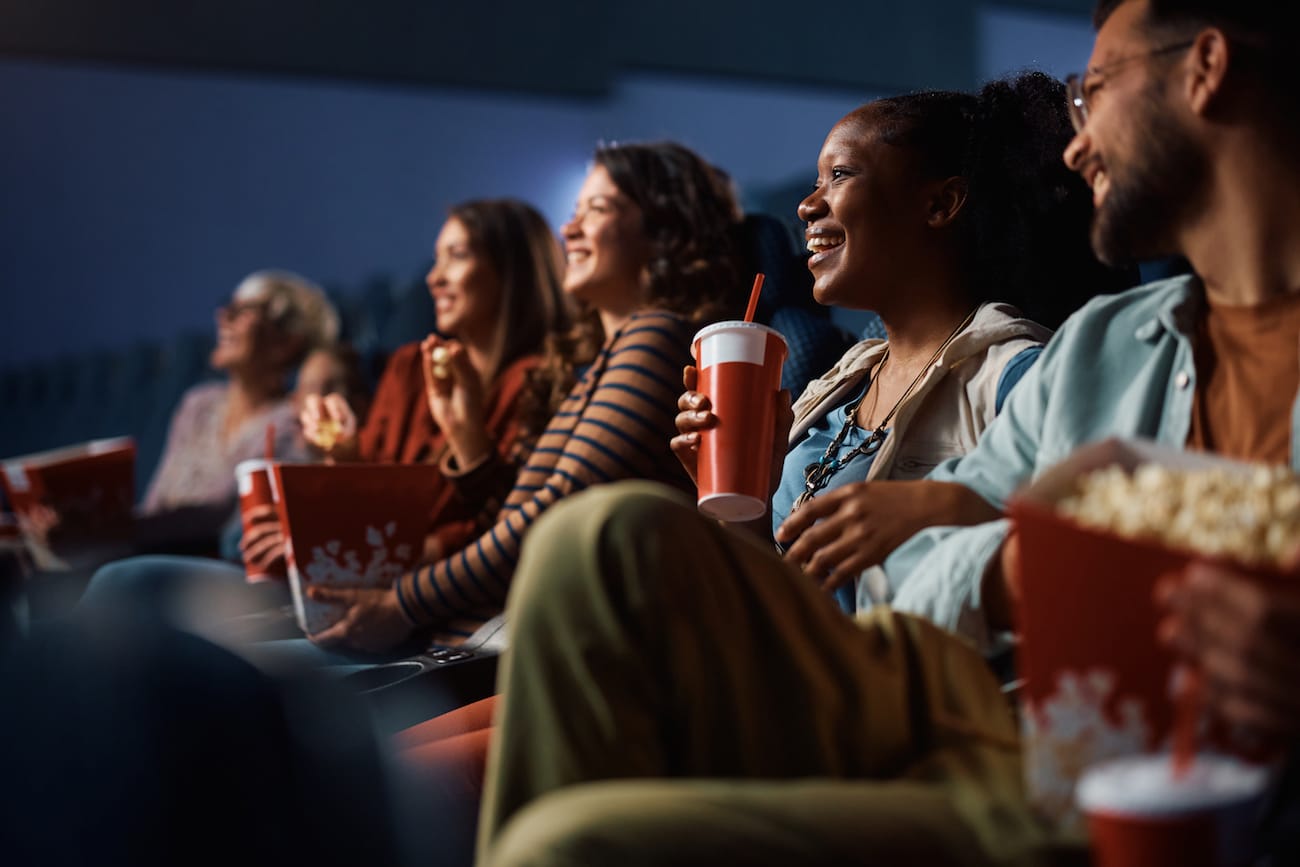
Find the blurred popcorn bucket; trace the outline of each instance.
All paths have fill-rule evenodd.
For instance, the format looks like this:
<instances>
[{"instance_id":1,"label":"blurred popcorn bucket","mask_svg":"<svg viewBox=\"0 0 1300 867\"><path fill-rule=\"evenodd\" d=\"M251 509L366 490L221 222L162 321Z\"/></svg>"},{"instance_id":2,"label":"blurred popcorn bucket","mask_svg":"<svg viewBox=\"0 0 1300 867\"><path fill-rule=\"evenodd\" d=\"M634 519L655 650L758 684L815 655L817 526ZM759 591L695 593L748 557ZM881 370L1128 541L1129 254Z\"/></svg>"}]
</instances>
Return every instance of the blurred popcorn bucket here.
<instances>
[{"instance_id":1,"label":"blurred popcorn bucket","mask_svg":"<svg viewBox=\"0 0 1300 867\"><path fill-rule=\"evenodd\" d=\"M136 447L130 436L88 441L72 446L9 458L0 463L0 484L21 526L27 523L36 507L45 505L58 513L62 523L64 538L61 548L91 555L95 552L124 545L130 540L133 528L134 482ZM27 534L33 557L42 569L60 569L70 567L60 556L46 547L41 540Z\"/></svg>"},{"instance_id":2,"label":"blurred popcorn bucket","mask_svg":"<svg viewBox=\"0 0 1300 867\"><path fill-rule=\"evenodd\" d=\"M1138 441L1109 440L1082 448L1015 495L1007 506L1019 543L1020 564L1017 665L1023 682L1021 715L1028 794L1037 811L1066 830L1081 831L1083 823L1075 802L1075 787L1084 769L1109 759L1168 750L1174 721L1172 682L1175 658L1156 638L1160 614L1152 596L1156 583L1168 575L1179 579L1192 559L1211 559L1147 539L1133 539L1084 526L1058 512L1056 505L1076 491L1077 479L1095 470L1115 465L1129 472L1147 462L1174 469L1221 469L1244 474L1254 469L1251 465ZM1248 570L1266 580L1278 575L1258 568ZM1133 501L1127 508L1143 508L1143 502Z\"/></svg>"},{"instance_id":3,"label":"blurred popcorn bucket","mask_svg":"<svg viewBox=\"0 0 1300 867\"><path fill-rule=\"evenodd\" d=\"M307 591L312 586L360 588L389 586L418 563L429 526L439 468L435 465L361 464L340 465L274 464L272 470L273 492L285 537L290 588L299 625L309 636L329 627L345 614L343 606L309 599Z\"/></svg>"}]
</instances>

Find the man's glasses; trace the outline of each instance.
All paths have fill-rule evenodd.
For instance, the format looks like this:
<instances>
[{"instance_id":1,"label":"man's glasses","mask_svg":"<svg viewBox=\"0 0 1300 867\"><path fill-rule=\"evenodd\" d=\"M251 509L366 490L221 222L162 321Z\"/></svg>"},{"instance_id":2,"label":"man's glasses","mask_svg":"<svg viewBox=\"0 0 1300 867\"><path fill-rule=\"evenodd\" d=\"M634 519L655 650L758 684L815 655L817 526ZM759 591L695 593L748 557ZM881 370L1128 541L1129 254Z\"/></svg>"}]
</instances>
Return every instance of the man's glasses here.
<instances>
[{"instance_id":1,"label":"man's glasses","mask_svg":"<svg viewBox=\"0 0 1300 867\"><path fill-rule=\"evenodd\" d=\"M1143 60L1186 49L1192 45L1195 40L1187 40L1118 59L1102 65L1090 68L1081 74L1069 74L1065 80L1070 118L1076 132L1082 131L1088 119L1090 97L1100 85L1107 72L1113 72L1116 68L1138 60ZM1095 86L1085 86L1095 82Z\"/></svg>"}]
</instances>

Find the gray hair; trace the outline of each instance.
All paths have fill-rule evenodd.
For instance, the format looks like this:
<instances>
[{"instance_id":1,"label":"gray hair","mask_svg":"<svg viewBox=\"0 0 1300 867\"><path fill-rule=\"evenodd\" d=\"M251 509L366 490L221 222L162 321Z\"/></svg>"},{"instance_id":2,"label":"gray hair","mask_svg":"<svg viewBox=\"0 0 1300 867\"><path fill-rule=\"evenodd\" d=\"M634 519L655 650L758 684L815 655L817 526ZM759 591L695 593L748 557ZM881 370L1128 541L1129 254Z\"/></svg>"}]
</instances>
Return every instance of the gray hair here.
<instances>
[{"instance_id":1,"label":"gray hair","mask_svg":"<svg viewBox=\"0 0 1300 867\"><path fill-rule=\"evenodd\" d=\"M310 280L287 270L261 270L248 275L236 289L234 294L237 299L257 299L265 301L268 319L286 333L301 339L303 354L313 349L331 345L337 340L340 328L339 315L321 288Z\"/></svg>"}]
</instances>

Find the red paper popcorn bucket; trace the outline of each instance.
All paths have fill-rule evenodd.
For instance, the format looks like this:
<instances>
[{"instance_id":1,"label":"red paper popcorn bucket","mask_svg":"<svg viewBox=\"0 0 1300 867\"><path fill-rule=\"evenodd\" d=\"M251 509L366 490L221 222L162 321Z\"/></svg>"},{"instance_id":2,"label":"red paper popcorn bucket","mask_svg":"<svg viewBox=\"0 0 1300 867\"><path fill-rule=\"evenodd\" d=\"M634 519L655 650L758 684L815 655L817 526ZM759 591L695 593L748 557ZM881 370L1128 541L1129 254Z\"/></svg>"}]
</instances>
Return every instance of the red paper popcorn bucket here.
<instances>
[{"instance_id":1,"label":"red paper popcorn bucket","mask_svg":"<svg viewBox=\"0 0 1300 867\"><path fill-rule=\"evenodd\" d=\"M354 587L387 587L416 565L422 552L434 498L434 483L440 470L434 465L363 464L341 465L274 464L274 494L286 540L290 585L299 624L309 636L329 627L345 613L340 605L312 600L306 594L310 586Z\"/></svg>"},{"instance_id":2,"label":"red paper popcorn bucket","mask_svg":"<svg viewBox=\"0 0 1300 867\"><path fill-rule=\"evenodd\" d=\"M1180 469L1224 468L1234 472L1250 472L1252 465L1136 442L1109 441L1084 447L1020 492L1008 503L1020 549L1017 666L1023 682L1021 714L1028 793L1037 810L1065 828L1080 829L1083 823L1074 803L1074 789L1084 769L1108 759L1169 750L1175 714L1173 696L1174 655L1156 638L1161 614L1153 598L1155 585L1167 576L1179 580L1192 560L1208 558L1146 539L1134 539L1083 526L1057 512L1056 504L1075 490L1078 477L1109 465L1130 471L1147 462ZM1264 580L1280 580L1279 573L1236 566ZM1205 730L1204 736L1226 749L1225 733Z\"/></svg>"}]
</instances>

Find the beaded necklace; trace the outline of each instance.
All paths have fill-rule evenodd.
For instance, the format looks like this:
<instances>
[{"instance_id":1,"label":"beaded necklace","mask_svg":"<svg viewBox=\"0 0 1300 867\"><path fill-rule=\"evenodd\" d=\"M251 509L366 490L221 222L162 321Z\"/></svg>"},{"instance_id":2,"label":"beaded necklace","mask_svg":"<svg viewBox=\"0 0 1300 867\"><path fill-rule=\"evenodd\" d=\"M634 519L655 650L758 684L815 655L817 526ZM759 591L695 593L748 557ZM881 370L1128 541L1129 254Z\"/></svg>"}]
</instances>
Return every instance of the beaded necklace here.
<instances>
[{"instance_id":1,"label":"beaded necklace","mask_svg":"<svg viewBox=\"0 0 1300 867\"><path fill-rule=\"evenodd\" d=\"M880 372L890 357L887 347L867 388L860 397L846 408L845 422L820 459L804 467L804 489L793 503L792 513L826 487L832 477L860 455L874 455L880 448L886 435L887 426L901 406L948 346L972 321L978 308L969 313L956 328L940 345L880 422L864 441L844 455L839 457L838 452L849 432L855 426L857 411L879 377Z\"/></svg>"}]
</instances>

